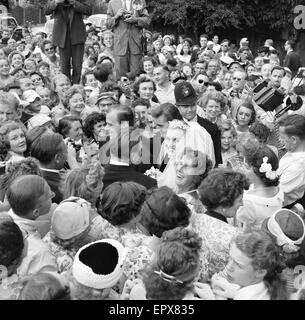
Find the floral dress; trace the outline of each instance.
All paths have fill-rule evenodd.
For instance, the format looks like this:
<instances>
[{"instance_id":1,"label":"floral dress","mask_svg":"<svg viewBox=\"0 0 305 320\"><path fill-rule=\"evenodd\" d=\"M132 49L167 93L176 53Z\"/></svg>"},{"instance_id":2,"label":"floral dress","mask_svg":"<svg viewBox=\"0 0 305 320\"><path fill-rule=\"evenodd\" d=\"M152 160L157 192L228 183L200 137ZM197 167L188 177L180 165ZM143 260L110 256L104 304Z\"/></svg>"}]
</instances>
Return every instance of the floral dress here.
<instances>
[{"instance_id":1,"label":"floral dress","mask_svg":"<svg viewBox=\"0 0 305 320\"><path fill-rule=\"evenodd\" d=\"M3 278L0 282L0 300L17 300L20 292L22 288L22 285L20 281L20 276L17 274L13 274L13 275L7 278Z\"/></svg>"},{"instance_id":2,"label":"floral dress","mask_svg":"<svg viewBox=\"0 0 305 320\"><path fill-rule=\"evenodd\" d=\"M211 217L206 214L192 214L188 228L189 228L198 233L198 234L202 239L202 248L200 254L200 258L202 266L200 273L200 282L208 282L214 274L223 270L228 262L229 254L229 248L232 238L238 233L238 229L218 219Z\"/></svg>"},{"instance_id":3,"label":"floral dress","mask_svg":"<svg viewBox=\"0 0 305 320\"><path fill-rule=\"evenodd\" d=\"M62 273L71 269L73 263L74 257L76 254L78 250L78 248L73 248L67 249L61 246L52 240L52 237L50 231L43 239L43 240L48 246L51 253L55 256L57 265L57 269L58 273Z\"/></svg>"},{"instance_id":4,"label":"floral dress","mask_svg":"<svg viewBox=\"0 0 305 320\"><path fill-rule=\"evenodd\" d=\"M126 257L124 265L124 272L128 280L133 280L141 277L142 271L149 265L152 260L154 253L149 247L149 241L151 237L145 235L136 230L123 230L124 233L121 238L121 242L128 251Z\"/></svg>"}]
</instances>

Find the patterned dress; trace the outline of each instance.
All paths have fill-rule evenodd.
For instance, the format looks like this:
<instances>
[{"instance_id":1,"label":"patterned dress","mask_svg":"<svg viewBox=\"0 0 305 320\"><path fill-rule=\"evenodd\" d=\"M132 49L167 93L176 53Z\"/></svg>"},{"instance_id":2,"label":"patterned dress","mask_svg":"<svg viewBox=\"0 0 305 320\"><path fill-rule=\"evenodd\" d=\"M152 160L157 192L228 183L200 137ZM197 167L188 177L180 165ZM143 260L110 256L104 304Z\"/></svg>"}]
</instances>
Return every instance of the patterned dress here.
<instances>
[{"instance_id":1,"label":"patterned dress","mask_svg":"<svg viewBox=\"0 0 305 320\"><path fill-rule=\"evenodd\" d=\"M200 282L208 282L214 274L223 270L228 262L229 254L229 249L232 238L237 234L238 230L234 227L218 219L211 217L206 214L192 214L190 223L188 227L197 233L202 239L202 248L200 254L200 258L202 266L200 273Z\"/></svg>"}]
</instances>

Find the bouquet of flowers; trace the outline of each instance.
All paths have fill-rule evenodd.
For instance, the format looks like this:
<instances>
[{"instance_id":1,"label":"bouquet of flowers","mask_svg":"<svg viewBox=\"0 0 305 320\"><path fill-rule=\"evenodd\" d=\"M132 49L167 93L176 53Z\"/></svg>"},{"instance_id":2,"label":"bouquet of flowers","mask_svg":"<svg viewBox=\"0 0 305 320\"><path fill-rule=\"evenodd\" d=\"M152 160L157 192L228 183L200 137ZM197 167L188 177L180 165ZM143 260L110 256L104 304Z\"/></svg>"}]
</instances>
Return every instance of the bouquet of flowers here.
<instances>
[{"instance_id":1,"label":"bouquet of flowers","mask_svg":"<svg viewBox=\"0 0 305 320\"><path fill-rule=\"evenodd\" d=\"M155 168L156 167L152 167L144 173L146 175L156 180L158 179L158 177L163 173L160 170Z\"/></svg>"}]
</instances>

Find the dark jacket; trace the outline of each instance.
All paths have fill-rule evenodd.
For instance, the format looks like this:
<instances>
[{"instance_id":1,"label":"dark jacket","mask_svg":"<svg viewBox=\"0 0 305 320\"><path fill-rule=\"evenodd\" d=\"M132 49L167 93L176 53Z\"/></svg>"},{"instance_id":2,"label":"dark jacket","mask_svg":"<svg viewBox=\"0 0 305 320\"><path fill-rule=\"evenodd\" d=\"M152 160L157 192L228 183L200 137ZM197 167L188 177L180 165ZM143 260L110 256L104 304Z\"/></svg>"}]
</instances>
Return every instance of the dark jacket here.
<instances>
[{"instance_id":1,"label":"dark jacket","mask_svg":"<svg viewBox=\"0 0 305 320\"><path fill-rule=\"evenodd\" d=\"M206 129L206 130L211 136L213 142L214 148L215 157L216 165L222 164L221 147L221 132L217 125L215 124L214 124L208 120L197 116L197 121L199 125Z\"/></svg>"},{"instance_id":2,"label":"dark jacket","mask_svg":"<svg viewBox=\"0 0 305 320\"><path fill-rule=\"evenodd\" d=\"M64 6L64 4L56 4L54 0L49 0L46 6L45 13L47 15L53 14L54 19L53 36L52 40L54 45L64 49L67 32L67 28L70 27L70 32L71 44L73 45L85 43L87 35L85 25L83 21L83 15L91 15L92 10L90 5L84 0L80 0L76 1L74 6ZM67 18L65 15L66 11L68 16L69 22L69 26L67 23Z\"/></svg>"},{"instance_id":3,"label":"dark jacket","mask_svg":"<svg viewBox=\"0 0 305 320\"><path fill-rule=\"evenodd\" d=\"M109 164L104 167L105 170L105 174L103 179L104 187L105 188L111 184L115 182L124 181L130 181L138 183L149 189L156 187L157 187L157 183L156 180L149 177L139 172L135 171L132 167L128 166L124 166L116 165Z\"/></svg>"},{"instance_id":4,"label":"dark jacket","mask_svg":"<svg viewBox=\"0 0 305 320\"><path fill-rule=\"evenodd\" d=\"M132 4L133 0L131 0L131 8L128 8L136 14L138 20L136 24L131 24L126 22L121 18L115 20L114 16L122 7L122 0L111 0L108 5L108 9L107 14L108 15L106 25L108 29L113 29L114 35L114 54L117 55L122 56L126 54L128 47L132 55L141 54L142 50L142 34L143 28L148 28L151 20L147 10L145 0L143 8L135 13Z\"/></svg>"},{"instance_id":5,"label":"dark jacket","mask_svg":"<svg viewBox=\"0 0 305 320\"><path fill-rule=\"evenodd\" d=\"M53 192L55 193L55 197L52 200L52 202L54 202L58 204L63 200L63 195L61 191L60 190L61 184L62 186L63 181L59 173L47 171L43 170L43 168L41 168L42 175L50 187Z\"/></svg>"},{"instance_id":6,"label":"dark jacket","mask_svg":"<svg viewBox=\"0 0 305 320\"><path fill-rule=\"evenodd\" d=\"M293 52L288 53L285 58L284 61L284 67L288 67L292 72L292 79L296 75L298 70L301 66L301 62L300 57L296 52L292 51Z\"/></svg>"}]
</instances>

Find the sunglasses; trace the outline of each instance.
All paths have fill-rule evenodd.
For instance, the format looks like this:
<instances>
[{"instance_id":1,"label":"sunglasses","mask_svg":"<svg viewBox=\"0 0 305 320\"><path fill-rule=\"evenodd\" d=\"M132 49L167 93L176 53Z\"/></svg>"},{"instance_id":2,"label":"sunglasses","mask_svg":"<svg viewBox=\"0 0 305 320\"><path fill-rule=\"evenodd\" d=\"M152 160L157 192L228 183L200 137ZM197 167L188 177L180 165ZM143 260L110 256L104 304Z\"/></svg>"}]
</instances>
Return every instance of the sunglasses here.
<instances>
[{"instance_id":1,"label":"sunglasses","mask_svg":"<svg viewBox=\"0 0 305 320\"><path fill-rule=\"evenodd\" d=\"M46 52L54 50L54 47L50 47L52 48L45 48L45 51L48 51Z\"/></svg>"},{"instance_id":2,"label":"sunglasses","mask_svg":"<svg viewBox=\"0 0 305 320\"><path fill-rule=\"evenodd\" d=\"M205 86L208 86L209 82L205 82L203 79L199 79L198 82L200 84L204 83Z\"/></svg>"},{"instance_id":3,"label":"sunglasses","mask_svg":"<svg viewBox=\"0 0 305 320\"><path fill-rule=\"evenodd\" d=\"M233 76L232 80L236 80L241 81L243 79L234 77Z\"/></svg>"}]
</instances>

